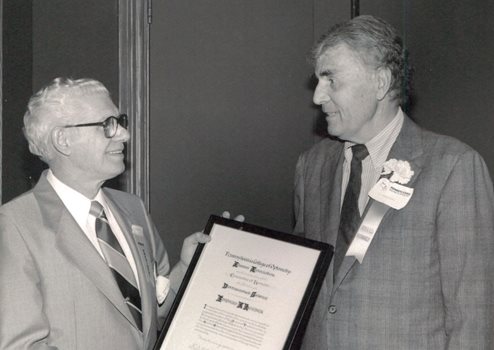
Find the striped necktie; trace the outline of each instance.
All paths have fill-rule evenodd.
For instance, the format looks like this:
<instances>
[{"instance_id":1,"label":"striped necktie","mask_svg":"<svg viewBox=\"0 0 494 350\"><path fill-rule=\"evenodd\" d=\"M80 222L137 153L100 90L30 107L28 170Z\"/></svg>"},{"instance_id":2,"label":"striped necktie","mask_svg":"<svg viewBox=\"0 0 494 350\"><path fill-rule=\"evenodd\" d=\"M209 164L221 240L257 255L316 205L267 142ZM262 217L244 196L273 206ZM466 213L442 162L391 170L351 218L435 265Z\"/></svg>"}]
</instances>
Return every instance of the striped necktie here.
<instances>
[{"instance_id":1,"label":"striped necktie","mask_svg":"<svg viewBox=\"0 0 494 350\"><path fill-rule=\"evenodd\" d=\"M343 202L341 211L339 229L336 243L335 252L333 272L333 276L335 276L354 237L361 219L358 204L361 186L362 162L369 154L365 145L361 144L357 144L352 147L352 157L350 175Z\"/></svg>"},{"instance_id":2,"label":"striped necktie","mask_svg":"<svg viewBox=\"0 0 494 350\"><path fill-rule=\"evenodd\" d=\"M95 217L95 230L102 253L111 271L130 311L138 327L142 332L142 323L141 300L137 282L135 276L127 259L115 235L111 229L106 216L102 205L97 201L92 201L89 214Z\"/></svg>"}]
</instances>

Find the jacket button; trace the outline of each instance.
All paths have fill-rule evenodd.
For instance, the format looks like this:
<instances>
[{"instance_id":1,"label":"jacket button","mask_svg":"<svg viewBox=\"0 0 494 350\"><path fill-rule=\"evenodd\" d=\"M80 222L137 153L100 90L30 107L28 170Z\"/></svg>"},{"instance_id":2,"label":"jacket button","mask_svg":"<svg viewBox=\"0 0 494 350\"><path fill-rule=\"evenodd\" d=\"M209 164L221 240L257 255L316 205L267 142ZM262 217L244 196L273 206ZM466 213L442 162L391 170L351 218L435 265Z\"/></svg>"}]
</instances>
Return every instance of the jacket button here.
<instances>
[{"instance_id":1,"label":"jacket button","mask_svg":"<svg viewBox=\"0 0 494 350\"><path fill-rule=\"evenodd\" d=\"M337 311L337 309L335 305L330 305L328 308L329 313L331 314L335 314Z\"/></svg>"}]
</instances>

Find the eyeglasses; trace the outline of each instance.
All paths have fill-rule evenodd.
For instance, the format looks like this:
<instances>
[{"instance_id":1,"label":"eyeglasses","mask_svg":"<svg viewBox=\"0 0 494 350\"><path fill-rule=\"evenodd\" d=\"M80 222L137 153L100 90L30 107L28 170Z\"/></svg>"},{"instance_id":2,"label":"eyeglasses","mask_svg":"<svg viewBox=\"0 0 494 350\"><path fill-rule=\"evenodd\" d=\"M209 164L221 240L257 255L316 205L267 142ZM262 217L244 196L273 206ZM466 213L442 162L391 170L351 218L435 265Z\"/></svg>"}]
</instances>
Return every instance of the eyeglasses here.
<instances>
[{"instance_id":1,"label":"eyeglasses","mask_svg":"<svg viewBox=\"0 0 494 350\"><path fill-rule=\"evenodd\" d=\"M79 127L102 126L104 130L104 134L106 138L113 138L117 131L119 125L126 129L127 129L128 125L128 116L125 114L121 114L117 117L111 116L107 118L101 122L90 123L70 125L62 126L65 128Z\"/></svg>"}]
</instances>

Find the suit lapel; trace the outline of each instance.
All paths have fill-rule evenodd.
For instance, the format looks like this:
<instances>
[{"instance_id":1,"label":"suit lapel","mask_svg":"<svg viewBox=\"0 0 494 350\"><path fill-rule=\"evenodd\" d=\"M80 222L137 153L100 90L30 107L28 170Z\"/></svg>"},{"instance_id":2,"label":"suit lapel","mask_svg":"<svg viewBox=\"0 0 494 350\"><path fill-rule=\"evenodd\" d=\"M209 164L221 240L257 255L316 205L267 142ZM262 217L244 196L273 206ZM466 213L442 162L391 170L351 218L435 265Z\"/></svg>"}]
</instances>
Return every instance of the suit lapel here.
<instances>
[{"instance_id":1,"label":"suit lapel","mask_svg":"<svg viewBox=\"0 0 494 350\"><path fill-rule=\"evenodd\" d=\"M391 149L387 159L394 159L408 161L410 164L414 174L407 186L412 188L422 169L424 163L422 137L422 131L415 123L405 116L402 129ZM355 257L345 257L335 278L333 289L333 294L353 267L358 265ZM378 239L379 233L391 215L397 215L398 211L390 208L386 213L377 231L373 242ZM363 220L374 200L370 198L362 216ZM338 184L341 192L341 178ZM341 168L338 172L342 173ZM338 227L336 227L336 232L338 231Z\"/></svg>"},{"instance_id":2,"label":"suit lapel","mask_svg":"<svg viewBox=\"0 0 494 350\"><path fill-rule=\"evenodd\" d=\"M394 159L408 161L414 173L409 183L406 184L407 187L412 187L417 179L424 165L425 158L424 153L423 139L422 131L412 120L405 116L405 117L402 129L395 143L391 149L387 159ZM391 211L396 213L396 210Z\"/></svg>"},{"instance_id":3,"label":"suit lapel","mask_svg":"<svg viewBox=\"0 0 494 350\"><path fill-rule=\"evenodd\" d=\"M135 322L127 306L124 302L120 291L111 272L106 263L88 239L47 180L45 171L41 176L39 181L33 190L33 193L38 202L44 221L45 226L56 234L56 244L60 252L82 272L100 291L115 307L125 317L135 326Z\"/></svg>"},{"instance_id":4,"label":"suit lapel","mask_svg":"<svg viewBox=\"0 0 494 350\"><path fill-rule=\"evenodd\" d=\"M80 229L69 212L63 214L59 223L57 242L60 251L82 271L86 276L108 299L133 325L135 322L127 306L123 301L122 295L108 266Z\"/></svg>"},{"instance_id":5,"label":"suit lapel","mask_svg":"<svg viewBox=\"0 0 494 350\"><path fill-rule=\"evenodd\" d=\"M108 191L104 190L105 196L107 199L107 203L113 215L117 221L127 241L135 262L138 275L141 298L141 306L143 318L142 322L144 338L145 340L151 327L152 318L151 316L155 310L156 296L155 291L152 287L155 283L149 283L150 276L148 272L146 257L142 256L141 251L138 247L132 230L133 226L130 220L131 216L129 212L117 202L113 200L111 195ZM133 318L131 322L135 325Z\"/></svg>"},{"instance_id":6,"label":"suit lapel","mask_svg":"<svg viewBox=\"0 0 494 350\"><path fill-rule=\"evenodd\" d=\"M321 240L324 240L335 248L340 218L341 194L341 187L344 157L344 148L342 143L339 151L329 154L322 167L321 185L321 203L320 207L321 229L322 237L317 237ZM329 290L332 290L333 270L331 266L327 280ZM334 212L334 216L329 214Z\"/></svg>"}]
</instances>

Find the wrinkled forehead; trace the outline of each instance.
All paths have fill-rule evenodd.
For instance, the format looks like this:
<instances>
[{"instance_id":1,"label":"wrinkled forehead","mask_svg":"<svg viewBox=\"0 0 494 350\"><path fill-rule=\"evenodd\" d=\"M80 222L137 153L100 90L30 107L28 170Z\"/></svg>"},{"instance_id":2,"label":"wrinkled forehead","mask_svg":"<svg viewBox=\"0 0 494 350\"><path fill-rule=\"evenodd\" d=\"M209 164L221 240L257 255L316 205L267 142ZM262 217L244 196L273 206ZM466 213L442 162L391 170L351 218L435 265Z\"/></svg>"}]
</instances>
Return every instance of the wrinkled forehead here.
<instances>
[{"instance_id":1,"label":"wrinkled forehead","mask_svg":"<svg viewBox=\"0 0 494 350\"><path fill-rule=\"evenodd\" d=\"M321 51L315 62L315 75L318 77L325 76L331 73L335 73L341 70L345 70L350 67L359 68L365 66L366 62L362 58L358 51L357 51L345 43L339 43L335 45L326 47L325 51Z\"/></svg>"}]
</instances>

